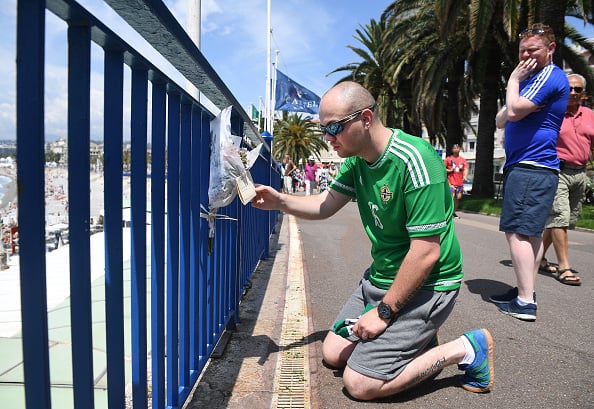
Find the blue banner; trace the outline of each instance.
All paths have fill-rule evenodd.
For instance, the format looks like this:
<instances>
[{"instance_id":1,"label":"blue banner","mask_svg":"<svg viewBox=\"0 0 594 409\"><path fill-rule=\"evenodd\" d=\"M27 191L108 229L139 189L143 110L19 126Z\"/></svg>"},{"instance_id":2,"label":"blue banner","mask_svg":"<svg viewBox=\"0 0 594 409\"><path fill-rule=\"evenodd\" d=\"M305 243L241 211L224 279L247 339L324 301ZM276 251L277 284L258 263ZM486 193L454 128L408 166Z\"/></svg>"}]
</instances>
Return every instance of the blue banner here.
<instances>
[{"instance_id":1,"label":"blue banner","mask_svg":"<svg viewBox=\"0 0 594 409\"><path fill-rule=\"evenodd\" d=\"M297 83L281 72L277 70L275 105L275 110L297 112L304 112L313 114L317 114L319 109L320 97L301 85Z\"/></svg>"}]
</instances>

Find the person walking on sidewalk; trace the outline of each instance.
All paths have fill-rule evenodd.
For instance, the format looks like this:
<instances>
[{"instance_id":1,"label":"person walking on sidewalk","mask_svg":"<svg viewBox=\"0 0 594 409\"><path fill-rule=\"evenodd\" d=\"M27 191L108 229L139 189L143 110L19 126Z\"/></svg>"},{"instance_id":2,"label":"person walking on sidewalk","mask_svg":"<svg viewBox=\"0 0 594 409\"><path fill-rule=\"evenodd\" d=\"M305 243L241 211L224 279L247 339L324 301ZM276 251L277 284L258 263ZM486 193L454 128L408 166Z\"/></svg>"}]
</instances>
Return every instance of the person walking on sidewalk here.
<instances>
[{"instance_id":1,"label":"person walking on sidewalk","mask_svg":"<svg viewBox=\"0 0 594 409\"><path fill-rule=\"evenodd\" d=\"M569 74L568 78L570 87L570 94L565 115L561 127L557 142L557 153L561 162L558 186L551 211L549 215L543 237L543 256L540 267L540 271L553 274L558 281L564 284L577 286L581 285L581 280L576 271L571 268L568 255L568 241L567 230L575 228L577 220L581 213L587 185L586 165L590 157L594 152L594 113L591 109L581 105L587 80L579 74ZM545 256L552 242L557 258L558 266L550 265Z\"/></svg>"},{"instance_id":2,"label":"person walking on sidewalk","mask_svg":"<svg viewBox=\"0 0 594 409\"><path fill-rule=\"evenodd\" d=\"M338 170L334 162L331 162L329 167L328 171L331 181L334 180L338 172Z\"/></svg>"},{"instance_id":3,"label":"person walking on sidewalk","mask_svg":"<svg viewBox=\"0 0 594 409\"><path fill-rule=\"evenodd\" d=\"M288 194L294 193L293 182L294 173L297 169L294 163L288 154L285 154L282 163L283 175L283 179L284 193L290 193Z\"/></svg>"},{"instance_id":4,"label":"person walking on sidewalk","mask_svg":"<svg viewBox=\"0 0 594 409\"><path fill-rule=\"evenodd\" d=\"M421 138L409 135L400 130L385 127L377 115L375 100L365 88L355 82L342 82L330 89L321 99L319 113L321 131L336 153L345 160L328 190L314 196L291 196L280 193L268 186L258 185L252 204L256 209L279 210L306 219L326 219L356 197L361 220L372 243L372 263L336 318L333 330L329 331L323 343L323 360L330 366L344 368L343 383L350 396L362 400L371 400L396 394L437 375L444 367L455 364L464 372L460 385L471 392L486 392L492 388L494 379L494 341L487 329L472 330L447 343L439 345L436 334L453 309L463 277L462 256L453 221L453 204L443 162L433 147Z\"/></svg>"},{"instance_id":5,"label":"person walking on sidewalk","mask_svg":"<svg viewBox=\"0 0 594 409\"><path fill-rule=\"evenodd\" d=\"M316 184L316 176L318 169L318 167L313 156L310 156L307 161L304 167L305 183L305 188L306 196L313 195Z\"/></svg>"},{"instance_id":6,"label":"person walking on sidewalk","mask_svg":"<svg viewBox=\"0 0 594 409\"><path fill-rule=\"evenodd\" d=\"M563 71L552 60L556 45L554 33L549 26L538 23L520 33L519 54L519 63L511 74L507 84L506 104L496 115L496 124L499 129L505 127L504 145L506 156L503 187L503 202L499 230L504 232L509 246L517 286L504 294L491 296L489 300L498 304L501 312L522 320L531 321L536 320L537 307L535 292L536 277L542 255L541 237L557 189L559 168L556 146L557 138L566 109L569 93L568 81Z\"/></svg>"},{"instance_id":7,"label":"person walking on sidewalk","mask_svg":"<svg viewBox=\"0 0 594 409\"><path fill-rule=\"evenodd\" d=\"M452 147L452 154L445 159L446 170L451 193L454 201L454 217L458 217L457 213L459 202L463 195L464 189L463 185L467 178L469 170L467 160L460 156L460 148L459 144L454 144Z\"/></svg>"}]
</instances>

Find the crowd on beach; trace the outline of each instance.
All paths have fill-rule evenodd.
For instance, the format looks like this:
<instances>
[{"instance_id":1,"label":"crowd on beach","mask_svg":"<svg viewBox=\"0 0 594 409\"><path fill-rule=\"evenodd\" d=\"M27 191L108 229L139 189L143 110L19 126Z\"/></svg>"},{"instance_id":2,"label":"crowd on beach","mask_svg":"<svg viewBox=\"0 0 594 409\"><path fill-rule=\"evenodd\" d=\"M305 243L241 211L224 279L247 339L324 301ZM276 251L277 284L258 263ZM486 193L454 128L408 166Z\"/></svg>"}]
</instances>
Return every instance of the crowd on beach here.
<instances>
[{"instance_id":1,"label":"crowd on beach","mask_svg":"<svg viewBox=\"0 0 594 409\"><path fill-rule=\"evenodd\" d=\"M17 189L17 172L15 164L0 167L0 176L4 176L8 180L4 185L4 194L0 199L0 230L2 234L3 251L0 251L0 264L1 268L6 268L6 258L11 255L18 253L18 212ZM45 210L46 228L53 231L55 226L62 228L68 223L69 202L68 197L68 169L61 167L48 167L45 170ZM103 207L103 180L102 173L91 174L91 220L96 222Z\"/></svg>"},{"instance_id":2,"label":"crowd on beach","mask_svg":"<svg viewBox=\"0 0 594 409\"><path fill-rule=\"evenodd\" d=\"M4 193L0 200L0 230L2 233L2 247L0 250L0 269L4 270L8 268L8 256L15 253L18 242L17 213L18 207L16 199L16 167L12 164L3 163L3 166L0 167L0 175L5 177L8 181L3 186Z\"/></svg>"},{"instance_id":3,"label":"crowd on beach","mask_svg":"<svg viewBox=\"0 0 594 409\"><path fill-rule=\"evenodd\" d=\"M62 168L46 168L45 177L45 195L46 217L46 223L50 224L63 223L67 223L68 207L68 199L67 195L68 189L67 171Z\"/></svg>"}]
</instances>

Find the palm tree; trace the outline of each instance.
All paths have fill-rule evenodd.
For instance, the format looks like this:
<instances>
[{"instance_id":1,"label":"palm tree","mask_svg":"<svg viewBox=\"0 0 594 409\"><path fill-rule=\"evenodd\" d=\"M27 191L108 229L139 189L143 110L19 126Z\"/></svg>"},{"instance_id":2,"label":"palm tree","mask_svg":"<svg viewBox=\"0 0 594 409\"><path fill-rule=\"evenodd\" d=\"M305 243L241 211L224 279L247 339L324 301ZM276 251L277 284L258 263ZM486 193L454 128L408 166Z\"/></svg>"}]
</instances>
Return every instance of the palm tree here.
<instances>
[{"instance_id":1,"label":"palm tree","mask_svg":"<svg viewBox=\"0 0 594 409\"><path fill-rule=\"evenodd\" d=\"M314 122L310 116L303 117L299 114L295 113L290 114L284 110L282 114L282 119L275 121L274 127L273 154L274 158L278 161L282 159L286 153L289 155L294 163L298 164L301 159L303 164L307 158L312 155L316 156L320 159L320 152L329 148L324 140L316 122Z\"/></svg>"},{"instance_id":2,"label":"palm tree","mask_svg":"<svg viewBox=\"0 0 594 409\"><path fill-rule=\"evenodd\" d=\"M566 64L570 66L574 72L576 72L582 75L586 78L588 95L594 95L594 75L588 61L572 49L564 45L561 49L561 53ZM571 41L572 44L583 49L588 51L590 55L594 55L594 44L588 39L584 37L571 25L565 25L565 31L566 39Z\"/></svg>"},{"instance_id":3,"label":"palm tree","mask_svg":"<svg viewBox=\"0 0 594 409\"><path fill-rule=\"evenodd\" d=\"M464 15L469 3L468 28L471 51L469 63L471 81L477 84L480 97L480 106L473 194L480 197L493 197L493 151L494 119L499 105L497 100L505 100L505 80L517 62L517 42L516 35L521 28L537 21L543 21L551 26L558 35L557 44L561 44L561 51L555 62L559 63L561 56L578 72L590 71L579 56L572 50L563 46L565 35L564 17L569 1L552 0L523 2L516 0L509 0L503 3L496 0L489 1L467 0L443 0L436 3L442 26L447 33L452 20ZM575 12L585 18L592 13L584 2L572 1ZM499 69L504 63L504 70ZM585 48L592 47L589 43Z\"/></svg>"},{"instance_id":4,"label":"palm tree","mask_svg":"<svg viewBox=\"0 0 594 409\"><path fill-rule=\"evenodd\" d=\"M403 118L401 107L399 100L394 93L387 80L385 74L391 62L389 59L385 59L382 53L386 23L383 18L378 22L372 18L368 24L357 29L354 38L362 44L365 48L346 46L361 58L361 62L347 64L332 71L328 75L343 71L350 73L336 82L353 81L361 84L373 95L377 102L380 119L389 127L402 127Z\"/></svg>"},{"instance_id":5,"label":"palm tree","mask_svg":"<svg viewBox=\"0 0 594 409\"><path fill-rule=\"evenodd\" d=\"M563 31L564 37L557 41L563 43L561 48L554 55L561 58L571 67L573 71L582 75L586 78L587 84L587 90L590 95L594 94L594 74L591 69L588 62L572 48L568 47L564 44L565 40L569 40L573 45L588 51L590 55L594 55L594 44L588 39L582 36L576 28L569 24L564 24ZM579 18L584 22L584 25L593 23L593 5L591 1L564 0L559 2L566 4L565 16ZM547 16L555 11L547 9L545 12Z\"/></svg>"},{"instance_id":6,"label":"palm tree","mask_svg":"<svg viewBox=\"0 0 594 409\"><path fill-rule=\"evenodd\" d=\"M351 76L344 78L357 81L370 88L380 86L390 92L391 101L383 101L383 106L402 109L401 126L408 133L419 134L423 123L433 136L445 133L448 145L459 141L460 123L466 121L476 107L472 99L480 98L479 122L477 132L477 148L473 194L482 197L493 197L493 183L494 119L500 103L504 101L507 78L517 63L518 31L539 20L551 25L559 37L557 42L563 44L565 37L593 53L594 44L589 43L572 27L563 23L563 14L580 17L586 22L592 22L592 2L577 0L439 0L432 2L421 0L398 0L389 5L382 14L379 24L372 20L363 32L358 29L356 38L366 46L369 52L350 46L364 61L360 63L351 63L334 71L351 71ZM585 76L587 80L588 92L594 90L594 76L589 66L574 49L562 45L558 53L573 70ZM380 90L374 88L376 99Z\"/></svg>"},{"instance_id":7,"label":"palm tree","mask_svg":"<svg viewBox=\"0 0 594 409\"><path fill-rule=\"evenodd\" d=\"M465 62L469 46L463 18L454 22L457 28L448 36L447 41L442 36L433 3L415 0L394 2L385 11L383 17L387 19L388 25L384 41L385 47L384 54L394 62L388 69L390 82L399 96L401 87L410 86L413 97L404 102L408 105L408 112L412 113L411 121L416 124L424 124L434 143L439 142L448 146L462 142L463 136L462 123L468 120L473 109L472 95L467 94L467 89L464 85L465 71Z\"/></svg>"}]
</instances>

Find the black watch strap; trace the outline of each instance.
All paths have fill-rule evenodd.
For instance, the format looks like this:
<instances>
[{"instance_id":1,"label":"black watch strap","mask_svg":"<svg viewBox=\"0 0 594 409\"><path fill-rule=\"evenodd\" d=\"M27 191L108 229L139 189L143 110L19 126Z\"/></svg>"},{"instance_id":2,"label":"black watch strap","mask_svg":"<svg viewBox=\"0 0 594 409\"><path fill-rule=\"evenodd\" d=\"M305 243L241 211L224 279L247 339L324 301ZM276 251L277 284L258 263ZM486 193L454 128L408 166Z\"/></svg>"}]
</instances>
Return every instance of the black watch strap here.
<instances>
[{"instance_id":1,"label":"black watch strap","mask_svg":"<svg viewBox=\"0 0 594 409\"><path fill-rule=\"evenodd\" d=\"M382 300L378 306L378 315L383 319L392 319L396 314L389 304L385 304Z\"/></svg>"}]
</instances>

